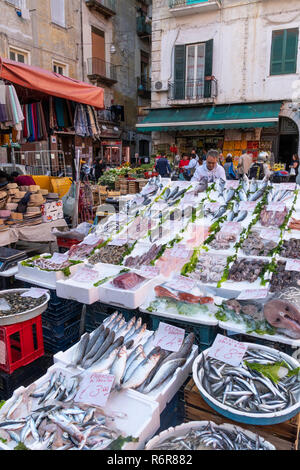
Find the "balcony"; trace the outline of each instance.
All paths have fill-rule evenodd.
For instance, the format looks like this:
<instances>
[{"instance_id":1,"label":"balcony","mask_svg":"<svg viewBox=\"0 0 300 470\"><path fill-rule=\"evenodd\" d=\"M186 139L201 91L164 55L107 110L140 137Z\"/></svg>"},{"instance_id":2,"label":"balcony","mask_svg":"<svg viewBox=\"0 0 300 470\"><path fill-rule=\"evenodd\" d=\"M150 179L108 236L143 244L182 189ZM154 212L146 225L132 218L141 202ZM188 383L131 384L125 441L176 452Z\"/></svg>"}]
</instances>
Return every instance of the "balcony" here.
<instances>
[{"instance_id":1,"label":"balcony","mask_svg":"<svg viewBox=\"0 0 300 470\"><path fill-rule=\"evenodd\" d=\"M103 83L109 86L117 83L117 71L116 66L101 59L95 57L87 59L87 76L91 82L99 83Z\"/></svg>"},{"instance_id":2,"label":"balcony","mask_svg":"<svg viewBox=\"0 0 300 470\"><path fill-rule=\"evenodd\" d=\"M146 17L144 16L140 16L136 18L137 22L137 33L142 39L143 37L148 38L152 33L152 27L151 23L147 23L146 21Z\"/></svg>"},{"instance_id":3,"label":"balcony","mask_svg":"<svg viewBox=\"0 0 300 470\"><path fill-rule=\"evenodd\" d=\"M151 80L148 78L142 77L138 77L137 80L137 87L138 95L142 98L151 100Z\"/></svg>"},{"instance_id":4,"label":"balcony","mask_svg":"<svg viewBox=\"0 0 300 470\"><path fill-rule=\"evenodd\" d=\"M169 7L171 12L174 16L178 16L191 15L196 13L200 13L208 11L217 10L221 8L222 4L222 0L169 0Z\"/></svg>"},{"instance_id":5,"label":"balcony","mask_svg":"<svg viewBox=\"0 0 300 470\"><path fill-rule=\"evenodd\" d=\"M116 0L86 0L86 6L92 10L97 11L97 12L102 14L107 18L114 16L116 13Z\"/></svg>"},{"instance_id":6,"label":"balcony","mask_svg":"<svg viewBox=\"0 0 300 470\"><path fill-rule=\"evenodd\" d=\"M218 93L217 81L214 76L209 76L204 79L192 80L178 80L173 82L169 82L168 104L173 106L184 105L202 104L209 103L214 103Z\"/></svg>"}]
</instances>

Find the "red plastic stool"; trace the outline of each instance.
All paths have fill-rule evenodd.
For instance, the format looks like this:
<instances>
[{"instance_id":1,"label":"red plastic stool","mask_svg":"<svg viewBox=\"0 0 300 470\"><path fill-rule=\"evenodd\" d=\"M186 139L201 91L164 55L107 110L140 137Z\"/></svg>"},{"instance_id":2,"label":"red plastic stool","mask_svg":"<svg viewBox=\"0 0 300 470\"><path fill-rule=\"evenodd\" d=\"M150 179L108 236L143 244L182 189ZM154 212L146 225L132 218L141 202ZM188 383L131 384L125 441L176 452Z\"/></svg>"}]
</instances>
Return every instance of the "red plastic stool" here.
<instances>
[{"instance_id":1,"label":"red plastic stool","mask_svg":"<svg viewBox=\"0 0 300 470\"><path fill-rule=\"evenodd\" d=\"M21 323L0 327L0 369L9 374L12 374L15 370L32 362L38 358L44 355L44 349L42 325L42 315L39 316Z\"/></svg>"}]
</instances>

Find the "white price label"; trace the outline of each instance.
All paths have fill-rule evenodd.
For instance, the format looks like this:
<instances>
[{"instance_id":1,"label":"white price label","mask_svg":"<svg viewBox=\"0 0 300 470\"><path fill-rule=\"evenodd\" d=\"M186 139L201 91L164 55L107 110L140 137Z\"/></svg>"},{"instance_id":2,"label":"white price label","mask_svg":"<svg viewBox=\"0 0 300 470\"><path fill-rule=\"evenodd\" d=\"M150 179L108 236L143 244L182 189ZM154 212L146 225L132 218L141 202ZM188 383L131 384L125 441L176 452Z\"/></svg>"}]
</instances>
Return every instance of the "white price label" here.
<instances>
[{"instance_id":1,"label":"white price label","mask_svg":"<svg viewBox=\"0 0 300 470\"><path fill-rule=\"evenodd\" d=\"M155 346L159 346L163 349L168 351L177 352L180 348L183 342L185 335L185 330L162 322L160 322L158 330L156 334L154 342Z\"/></svg>"},{"instance_id":2,"label":"white price label","mask_svg":"<svg viewBox=\"0 0 300 470\"><path fill-rule=\"evenodd\" d=\"M86 267L80 267L77 271L72 278L72 280L79 282L88 283L93 282L99 279L99 272L96 270Z\"/></svg>"},{"instance_id":3,"label":"white price label","mask_svg":"<svg viewBox=\"0 0 300 470\"><path fill-rule=\"evenodd\" d=\"M286 208L285 204L284 204L281 202L275 202L266 206L266 210L272 212L283 212Z\"/></svg>"},{"instance_id":4,"label":"white price label","mask_svg":"<svg viewBox=\"0 0 300 470\"><path fill-rule=\"evenodd\" d=\"M280 230L275 228L265 228L261 230L260 234L261 238L262 238L269 241L271 240L272 241L278 240L280 237Z\"/></svg>"},{"instance_id":5,"label":"white price label","mask_svg":"<svg viewBox=\"0 0 300 470\"><path fill-rule=\"evenodd\" d=\"M51 259L51 261L52 263L60 265L64 263L64 262L68 260L68 255L66 254L54 253Z\"/></svg>"},{"instance_id":6,"label":"white price label","mask_svg":"<svg viewBox=\"0 0 300 470\"><path fill-rule=\"evenodd\" d=\"M159 275L160 273L160 268L158 267L145 265L141 265L137 270L137 273L141 276L142 276L148 279L152 279Z\"/></svg>"},{"instance_id":7,"label":"white price label","mask_svg":"<svg viewBox=\"0 0 300 470\"><path fill-rule=\"evenodd\" d=\"M21 293L21 297L29 297L37 299L40 298L47 293L48 293L48 290L44 289L36 288L32 288L22 294Z\"/></svg>"},{"instance_id":8,"label":"white price label","mask_svg":"<svg viewBox=\"0 0 300 470\"><path fill-rule=\"evenodd\" d=\"M235 189L237 189L239 186L240 182L237 180L228 180L230 181L226 181L226 189L230 188Z\"/></svg>"},{"instance_id":9,"label":"white price label","mask_svg":"<svg viewBox=\"0 0 300 470\"><path fill-rule=\"evenodd\" d=\"M186 249L183 245L176 245L178 246L174 246L168 253L169 256L182 259L189 259L191 256L191 250Z\"/></svg>"},{"instance_id":10,"label":"white price label","mask_svg":"<svg viewBox=\"0 0 300 470\"><path fill-rule=\"evenodd\" d=\"M253 290L247 289L246 290L242 291L237 298L237 300L248 300L252 299L252 300L265 298L267 297L269 292L268 289L251 289Z\"/></svg>"},{"instance_id":11,"label":"white price label","mask_svg":"<svg viewBox=\"0 0 300 470\"><path fill-rule=\"evenodd\" d=\"M249 212L255 210L257 203L256 201L251 201L253 202L247 201L241 201L240 204L240 210L245 210Z\"/></svg>"},{"instance_id":12,"label":"white price label","mask_svg":"<svg viewBox=\"0 0 300 470\"><path fill-rule=\"evenodd\" d=\"M94 234L90 234L83 240L82 244L94 246L95 245L100 241L100 239L99 235Z\"/></svg>"},{"instance_id":13,"label":"white price label","mask_svg":"<svg viewBox=\"0 0 300 470\"><path fill-rule=\"evenodd\" d=\"M171 280L163 285L167 288L178 290L178 291L189 292L196 286L196 282L192 279L185 277L186 276L176 275L178 276L174 276Z\"/></svg>"},{"instance_id":14,"label":"white price label","mask_svg":"<svg viewBox=\"0 0 300 470\"><path fill-rule=\"evenodd\" d=\"M94 373L90 372L85 373L77 394L75 398L75 402L79 402L98 406L102 407L106 405L114 380L114 376L109 374L103 374L95 372Z\"/></svg>"},{"instance_id":15,"label":"white price label","mask_svg":"<svg viewBox=\"0 0 300 470\"><path fill-rule=\"evenodd\" d=\"M286 263L285 270L288 271L295 271L300 272L300 260L296 259L288 259Z\"/></svg>"},{"instance_id":16,"label":"white price label","mask_svg":"<svg viewBox=\"0 0 300 470\"><path fill-rule=\"evenodd\" d=\"M247 350L248 346L243 343L234 340L225 336L218 334L213 344L208 353L209 357L211 357L236 367L240 365Z\"/></svg>"},{"instance_id":17,"label":"white price label","mask_svg":"<svg viewBox=\"0 0 300 470\"><path fill-rule=\"evenodd\" d=\"M127 243L127 239L115 239L108 243L108 245L115 246L123 246Z\"/></svg>"}]
</instances>

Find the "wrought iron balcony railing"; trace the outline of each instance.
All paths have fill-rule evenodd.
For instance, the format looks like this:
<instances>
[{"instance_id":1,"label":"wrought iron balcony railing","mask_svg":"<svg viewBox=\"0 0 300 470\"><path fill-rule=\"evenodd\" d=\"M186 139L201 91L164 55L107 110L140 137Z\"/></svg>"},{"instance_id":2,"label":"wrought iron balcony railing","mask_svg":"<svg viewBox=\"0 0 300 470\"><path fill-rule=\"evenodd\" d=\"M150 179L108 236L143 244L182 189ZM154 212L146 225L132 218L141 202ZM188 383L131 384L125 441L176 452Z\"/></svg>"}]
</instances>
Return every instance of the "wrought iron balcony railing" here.
<instances>
[{"instance_id":1,"label":"wrought iron balcony railing","mask_svg":"<svg viewBox=\"0 0 300 470\"><path fill-rule=\"evenodd\" d=\"M90 8L95 10L103 14L108 17L112 16L116 14L116 0L86 0L86 6Z\"/></svg>"},{"instance_id":2,"label":"wrought iron balcony railing","mask_svg":"<svg viewBox=\"0 0 300 470\"><path fill-rule=\"evenodd\" d=\"M169 101L178 101L182 100L198 102L207 99L216 99L218 91L217 86L217 79L213 76L209 76L204 79L190 80L176 80L169 83L169 93L168 97Z\"/></svg>"},{"instance_id":3,"label":"wrought iron balcony railing","mask_svg":"<svg viewBox=\"0 0 300 470\"><path fill-rule=\"evenodd\" d=\"M116 83L117 81L117 70L116 66L110 63L98 58L95 57L87 59L87 74L89 78L103 79L104 81Z\"/></svg>"}]
</instances>

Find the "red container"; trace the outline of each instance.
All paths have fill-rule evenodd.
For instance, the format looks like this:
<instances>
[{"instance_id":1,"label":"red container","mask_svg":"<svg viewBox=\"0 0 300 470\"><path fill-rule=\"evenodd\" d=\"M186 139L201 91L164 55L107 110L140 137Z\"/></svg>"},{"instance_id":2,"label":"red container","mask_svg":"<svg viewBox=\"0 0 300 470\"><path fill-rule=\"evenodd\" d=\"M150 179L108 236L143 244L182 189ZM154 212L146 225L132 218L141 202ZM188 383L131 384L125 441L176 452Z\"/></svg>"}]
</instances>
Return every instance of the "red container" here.
<instances>
[{"instance_id":1,"label":"red container","mask_svg":"<svg viewBox=\"0 0 300 470\"><path fill-rule=\"evenodd\" d=\"M74 245L76 245L82 242L82 240L72 239L60 237L57 238L57 243L58 247L65 248L70 248Z\"/></svg>"},{"instance_id":2,"label":"red container","mask_svg":"<svg viewBox=\"0 0 300 470\"><path fill-rule=\"evenodd\" d=\"M29 364L38 358L44 355L44 348L42 326L42 315L41 315L33 319L20 323L12 325L0 327L0 369L9 374L12 374L13 372L21 367Z\"/></svg>"}]
</instances>

